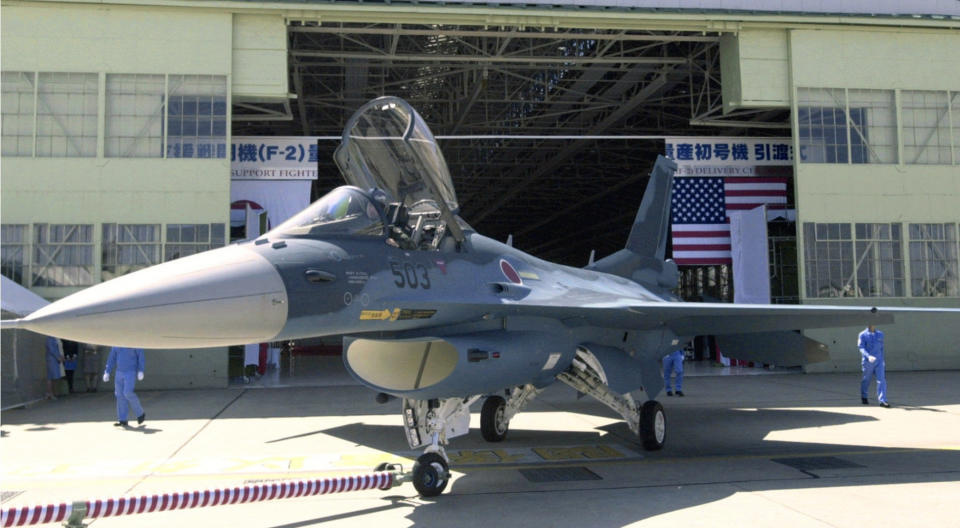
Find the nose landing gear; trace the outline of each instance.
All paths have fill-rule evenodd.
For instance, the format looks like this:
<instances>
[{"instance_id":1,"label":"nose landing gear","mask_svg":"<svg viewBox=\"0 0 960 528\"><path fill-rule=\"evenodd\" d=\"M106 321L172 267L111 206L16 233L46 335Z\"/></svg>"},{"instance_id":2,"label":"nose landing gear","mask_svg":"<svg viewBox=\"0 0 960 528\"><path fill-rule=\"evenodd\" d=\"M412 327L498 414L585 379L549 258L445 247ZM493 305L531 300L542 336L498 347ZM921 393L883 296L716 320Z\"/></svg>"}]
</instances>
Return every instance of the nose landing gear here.
<instances>
[{"instance_id":1,"label":"nose landing gear","mask_svg":"<svg viewBox=\"0 0 960 528\"><path fill-rule=\"evenodd\" d=\"M429 452L419 456L413 467L413 483L415 488L422 497L431 497L439 495L443 492L446 487L449 480L449 467L445 459L439 454L435 452Z\"/></svg>"}]
</instances>

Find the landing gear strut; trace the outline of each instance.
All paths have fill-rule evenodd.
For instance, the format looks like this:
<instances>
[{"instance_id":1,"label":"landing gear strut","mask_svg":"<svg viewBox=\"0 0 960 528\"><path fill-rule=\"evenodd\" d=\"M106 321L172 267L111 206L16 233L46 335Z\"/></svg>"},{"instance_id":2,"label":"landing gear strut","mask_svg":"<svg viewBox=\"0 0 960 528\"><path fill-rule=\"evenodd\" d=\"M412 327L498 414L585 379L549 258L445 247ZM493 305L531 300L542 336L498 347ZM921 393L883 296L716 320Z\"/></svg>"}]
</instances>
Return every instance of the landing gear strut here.
<instances>
[{"instance_id":1,"label":"landing gear strut","mask_svg":"<svg viewBox=\"0 0 960 528\"><path fill-rule=\"evenodd\" d=\"M589 356L582 356L579 351L569 369L557 375L557 379L575 389L596 399L621 415L633 433L639 436L646 450L658 450L664 447L666 423L662 405L653 399L638 407L630 394L619 394L612 391L606 383L605 377L593 366Z\"/></svg>"},{"instance_id":2,"label":"landing gear strut","mask_svg":"<svg viewBox=\"0 0 960 528\"><path fill-rule=\"evenodd\" d=\"M431 497L441 494L449 482L449 462L443 446L452 438L469 433L470 405L481 396L472 396L467 398L455 398L424 400L403 399L402 406L403 423L408 443L412 449L424 447L424 454L419 457L414 465L412 478L414 486L422 497Z\"/></svg>"}]
</instances>

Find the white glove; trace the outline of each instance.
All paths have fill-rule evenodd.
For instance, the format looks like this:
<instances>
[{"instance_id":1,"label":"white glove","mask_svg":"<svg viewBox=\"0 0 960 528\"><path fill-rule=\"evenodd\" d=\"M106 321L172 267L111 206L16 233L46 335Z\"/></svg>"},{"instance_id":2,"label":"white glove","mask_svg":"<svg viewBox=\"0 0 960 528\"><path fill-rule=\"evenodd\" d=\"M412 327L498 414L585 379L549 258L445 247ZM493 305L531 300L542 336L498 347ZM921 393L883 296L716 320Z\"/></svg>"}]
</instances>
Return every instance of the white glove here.
<instances>
[{"instance_id":1,"label":"white glove","mask_svg":"<svg viewBox=\"0 0 960 528\"><path fill-rule=\"evenodd\" d=\"M110 378L110 377L109 373L104 373L103 378L103 382L109 382Z\"/></svg>"},{"instance_id":2,"label":"white glove","mask_svg":"<svg viewBox=\"0 0 960 528\"><path fill-rule=\"evenodd\" d=\"M876 361L876 357L872 355L869 355L868 357L868 361L871 363L873 363Z\"/></svg>"},{"instance_id":3,"label":"white glove","mask_svg":"<svg viewBox=\"0 0 960 528\"><path fill-rule=\"evenodd\" d=\"M137 373L137 379L141 381L144 379L144 371L143 373L142 371Z\"/></svg>"}]
</instances>

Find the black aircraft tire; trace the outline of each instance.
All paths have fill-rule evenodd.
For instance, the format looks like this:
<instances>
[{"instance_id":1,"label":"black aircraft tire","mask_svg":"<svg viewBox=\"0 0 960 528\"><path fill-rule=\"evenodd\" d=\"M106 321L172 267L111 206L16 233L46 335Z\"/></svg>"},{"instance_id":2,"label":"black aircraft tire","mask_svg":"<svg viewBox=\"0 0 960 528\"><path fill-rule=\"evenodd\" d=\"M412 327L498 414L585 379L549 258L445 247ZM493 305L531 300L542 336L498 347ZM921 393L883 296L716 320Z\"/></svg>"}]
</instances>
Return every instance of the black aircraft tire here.
<instances>
[{"instance_id":1,"label":"black aircraft tire","mask_svg":"<svg viewBox=\"0 0 960 528\"><path fill-rule=\"evenodd\" d=\"M447 464L443 457L436 453L425 453L418 458L413 467L413 483L419 494L423 497L433 497L441 494L446 487L449 479L449 473Z\"/></svg>"},{"instance_id":2,"label":"black aircraft tire","mask_svg":"<svg viewBox=\"0 0 960 528\"><path fill-rule=\"evenodd\" d=\"M506 410L506 402L504 398L499 396L490 396L486 398L481 411L481 432L484 439L489 442L501 442L506 438L509 426L509 422L504 421L503 417Z\"/></svg>"},{"instance_id":3,"label":"black aircraft tire","mask_svg":"<svg viewBox=\"0 0 960 528\"><path fill-rule=\"evenodd\" d=\"M649 451L653 451L662 449L665 443L666 422L665 415L662 405L653 399L644 403L641 409L639 426L640 434L644 449Z\"/></svg>"}]
</instances>

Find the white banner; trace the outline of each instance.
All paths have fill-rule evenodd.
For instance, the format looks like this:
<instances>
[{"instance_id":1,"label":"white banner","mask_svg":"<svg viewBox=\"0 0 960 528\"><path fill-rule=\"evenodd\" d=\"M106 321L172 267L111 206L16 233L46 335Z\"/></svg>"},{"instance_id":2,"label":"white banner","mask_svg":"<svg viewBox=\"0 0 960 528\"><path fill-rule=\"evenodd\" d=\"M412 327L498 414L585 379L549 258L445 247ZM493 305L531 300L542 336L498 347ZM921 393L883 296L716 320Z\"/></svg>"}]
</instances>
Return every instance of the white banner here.
<instances>
[{"instance_id":1,"label":"white banner","mask_svg":"<svg viewBox=\"0 0 960 528\"><path fill-rule=\"evenodd\" d=\"M730 235L735 303L770 304L770 285L766 211L764 205L751 210L738 211L730 215Z\"/></svg>"},{"instance_id":2,"label":"white banner","mask_svg":"<svg viewBox=\"0 0 960 528\"><path fill-rule=\"evenodd\" d=\"M317 180L318 146L318 136L282 136L272 137L250 136L232 137L231 150L231 180Z\"/></svg>"},{"instance_id":3,"label":"white banner","mask_svg":"<svg viewBox=\"0 0 960 528\"><path fill-rule=\"evenodd\" d=\"M792 166L794 156L791 138L697 137L666 137L665 142L665 156L678 164L677 176L755 176L757 166Z\"/></svg>"}]
</instances>

